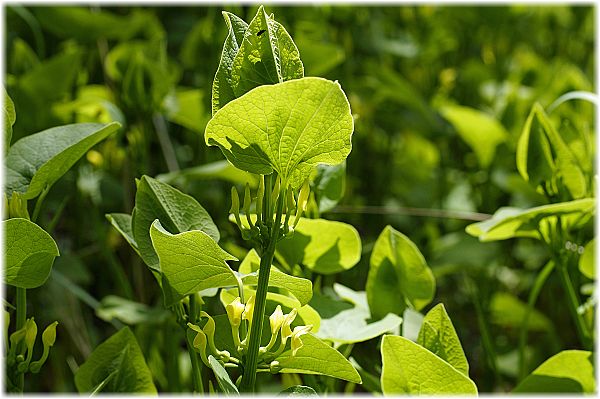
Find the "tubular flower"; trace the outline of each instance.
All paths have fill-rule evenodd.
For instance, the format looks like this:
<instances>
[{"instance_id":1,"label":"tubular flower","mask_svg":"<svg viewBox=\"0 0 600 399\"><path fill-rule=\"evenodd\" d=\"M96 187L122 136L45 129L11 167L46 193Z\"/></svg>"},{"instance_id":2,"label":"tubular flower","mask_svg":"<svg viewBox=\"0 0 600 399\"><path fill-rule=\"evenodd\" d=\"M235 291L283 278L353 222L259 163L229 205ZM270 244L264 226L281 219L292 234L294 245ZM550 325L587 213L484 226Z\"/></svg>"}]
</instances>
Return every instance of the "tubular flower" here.
<instances>
[{"instance_id":1,"label":"tubular flower","mask_svg":"<svg viewBox=\"0 0 600 399\"><path fill-rule=\"evenodd\" d=\"M307 333L312 329L312 325L307 325L305 326L296 326L293 331L291 337L291 342L292 356L295 356L297 352L303 345L302 340L299 338L303 335Z\"/></svg>"},{"instance_id":2,"label":"tubular flower","mask_svg":"<svg viewBox=\"0 0 600 399\"><path fill-rule=\"evenodd\" d=\"M292 335L292 331L290 327L291 324L294 320L297 314L297 309L295 308L294 307L290 313L286 315L282 324L281 331L282 343L285 344L287 340L287 338L291 336Z\"/></svg>"},{"instance_id":3,"label":"tubular flower","mask_svg":"<svg viewBox=\"0 0 600 399\"><path fill-rule=\"evenodd\" d=\"M284 321L284 317L281 306L279 305L278 305L273 313L269 318L270 323L271 331L273 335L277 334L277 332L281 327Z\"/></svg>"},{"instance_id":4,"label":"tubular flower","mask_svg":"<svg viewBox=\"0 0 600 399\"><path fill-rule=\"evenodd\" d=\"M226 306L226 311L231 325L236 327L240 325L242 319L242 315L246 307L240 302L240 297L235 298L230 304Z\"/></svg>"},{"instance_id":5,"label":"tubular flower","mask_svg":"<svg viewBox=\"0 0 600 399\"><path fill-rule=\"evenodd\" d=\"M251 296L248 300L245 306L245 308L242 314L242 319L244 320L248 320L251 325L252 321L253 315L254 310L255 298L254 296Z\"/></svg>"}]
</instances>

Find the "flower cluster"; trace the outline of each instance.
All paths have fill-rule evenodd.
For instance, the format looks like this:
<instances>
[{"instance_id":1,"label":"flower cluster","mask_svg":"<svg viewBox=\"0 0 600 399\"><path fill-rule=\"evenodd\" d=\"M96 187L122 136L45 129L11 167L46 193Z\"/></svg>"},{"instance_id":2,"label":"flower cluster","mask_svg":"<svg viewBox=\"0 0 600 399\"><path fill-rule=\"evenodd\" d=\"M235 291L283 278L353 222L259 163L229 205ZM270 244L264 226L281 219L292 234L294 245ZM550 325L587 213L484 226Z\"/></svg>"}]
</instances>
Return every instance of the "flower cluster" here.
<instances>
[{"instance_id":1,"label":"flower cluster","mask_svg":"<svg viewBox=\"0 0 600 399\"><path fill-rule=\"evenodd\" d=\"M188 327L197 333L193 343L194 348L200 353L202 360L209 368L208 355L212 355L227 367L237 367L240 363L241 356L245 354L248 346L248 341L252 327L252 321L254 310L254 296L251 296L244 305L239 297L235 298L226 308L227 315L230 323L233 341L237 353L233 354L225 350L220 350L216 347L214 339L215 327L214 319L205 312L201 312L201 318L208 318L203 328L188 322ZM284 314L279 304L269 318L271 334L270 340L266 346L261 346L259 350L259 368L275 372L279 370L276 359L286 350L288 340L290 343L289 347L294 357L303 345L301 337L312 329L312 325L297 326L292 330L291 326L295 319L298 312L296 308L292 309L288 314ZM243 329L243 339L239 336Z\"/></svg>"}]
</instances>

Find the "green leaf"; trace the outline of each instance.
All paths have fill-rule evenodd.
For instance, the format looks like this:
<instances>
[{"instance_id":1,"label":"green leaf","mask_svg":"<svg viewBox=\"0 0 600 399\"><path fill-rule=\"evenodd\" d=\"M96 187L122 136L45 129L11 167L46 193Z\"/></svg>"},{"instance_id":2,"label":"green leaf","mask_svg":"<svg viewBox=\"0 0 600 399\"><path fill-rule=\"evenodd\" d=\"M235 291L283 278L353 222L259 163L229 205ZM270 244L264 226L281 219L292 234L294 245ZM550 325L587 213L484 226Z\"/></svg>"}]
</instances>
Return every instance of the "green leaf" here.
<instances>
[{"instance_id":1,"label":"green leaf","mask_svg":"<svg viewBox=\"0 0 600 399\"><path fill-rule=\"evenodd\" d=\"M52 237L38 225L22 218L14 218L2 221L5 241L5 272L4 276L6 284L22 288L35 288L44 284L50 274L54 258L60 254L58 248Z\"/></svg>"},{"instance_id":2,"label":"green leaf","mask_svg":"<svg viewBox=\"0 0 600 399\"><path fill-rule=\"evenodd\" d=\"M521 382L512 392L517 393L587 393L594 394L596 389L595 382L595 375L593 363L593 353L588 351L574 350L565 350L555 355L543 363Z\"/></svg>"},{"instance_id":3,"label":"green leaf","mask_svg":"<svg viewBox=\"0 0 600 399\"><path fill-rule=\"evenodd\" d=\"M5 148L5 152L8 152L10 145L12 137L12 127L16 120L16 116L14 104L12 100L9 96L5 89L3 87L4 95L4 118L5 124L4 128Z\"/></svg>"},{"instance_id":4,"label":"green leaf","mask_svg":"<svg viewBox=\"0 0 600 399\"><path fill-rule=\"evenodd\" d=\"M423 256L414 243L407 237L390 226L386 226L378 238L373 248L370 261L370 267L366 283L367 299L374 319L381 319L388 313L393 313L401 315L409 303L418 311L429 303L433 298L435 290L435 279Z\"/></svg>"},{"instance_id":5,"label":"green leaf","mask_svg":"<svg viewBox=\"0 0 600 399\"><path fill-rule=\"evenodd\" d=\"M527 308L527 305L516 297L508 293L502 292L496 292L493 296L490 302L490 321L497 325L518 329L521 328ZM552 322L543 314L539 311L532 308L529 316L528 329L534 331L546 332L553 330Z\"/></svg>"},{"instance_id":6,"label":"green leaf","mask_svg":"<svg viewBox=\"0 0 600 399\"><path fill-rule=\"evenodd\" d=\"M219 65L213 81L212 92L212 113L213 115L222 107L230 101L236 98L233 89L232 69L235 57L239 51L245 33L248 28L248 24L240 18L229 12L223 11L222 13L229 31L224 43Z\"/></svg>"},{"instance_id":7,"label":"green leaf","mask_svg":"<svg viewBox=\"0 0 600 399\"><path fill-rule=\"evenodd\" d=\"M208 360L211 367L217 380L217 382L223 393L227 395L235 394L239 395L239 391L235 385L231 380L227 372L220 362L215 359L212 355L209 355Z\"/></svg>"},{"instance_id":8,"label":"green leaf","mask_svg":"<svg viewBox=\"0 0 600 399\"><path fill-rule=\"evenodd\" d=\"M118 39L122 40L130 38L136 33L147 28L148 22L148 17L146 13L138 12L134 12L127 16L122 16L98 9L93 11L86 7L33 7L31 10L44 28L45 29L62 38L73 39L85 42L92 42L102 38L109 39Z\"/></svg>"},{"instance_id":9,"label":"green leaf","mask_svg":"<svg viewBox=\"0 0 600 399\"><path fill-rule=\"evenodd\" d=\"M25 199L31 199L36 197L45 189L51 186L66 172L90 149L96 144L116 132L121 125L114 122L106 125L89 123L65 125L53 128L25 137L18 141L10 148L5 161L6 169L5 192L9 195L14 191L21 193Z\"/></svg>"},{"instance_id":10,"label":"green leaf","mask_svg":"<svg viewBox=\"0 0 600 399\"><path fill-rule=\"evenodd\" d=\"M537 229L543 219L553 217L570 218L568 223L571 227L575 223L579 223L583 217L591 217L595 211L595 198L586 198L572 201L552 204L527 209L509 208L500 208L490 219L467 226L465 230L469 234L478 238L483 242L501 240L517 237L525 237L540 238Z\"/></svg>"},{"instance_id":11,"label":"green leaf","mask_svg":"<svg viewBox=\"0 0 600 399\"><path fill-rule=\"evenodd\" d=\"M80 393L91 392L101 386L96 392L113 393L140 393L153 394L157 393L150 371L135 337L129 328L125 327L98 346L80 367L75 374L75 385Z\"/></svg>"},{"instance_id":12,"label":"green leaf","mask_svg":"<svg viewBox=\"0 0 600 399\"><path fill-rule=\"evenodd\" d=\"M307 304L312 299L312 281L303 278L292 276L279 270L275 267L271 266L268 285L272 287L282 288L286 290L295 297L302 306ZM246 256L240 265L238 271L243 274L242 280L245 285L252 285L256 286L258 283L258 272L260 265L260 258L253 248Z\"/></svg>"},{"instance_id":13,"label":"green leaf","mask_svg":"<svg viewBox=\"0 0 600 399\"><path fill-rule=\"evenodd\" d=\"M321 374L360 384L362 381L359 374L349 361L339 352L310 333L302 336L303 345L293 357L291 350L287 350L280 356L276 359L282 368L280 372L285 373Z\"/></svg>"},{"instance_id":14,"label":"green leaf","mask_svg":"<svg viewBox=\"0 0 600 399\"><path fill-rule=\"evenodd\" d=\"M517 146L517 167L522 177L536 186L543 184L555 176L559 177L574 199L585 197L587 190L586 178L575 156L564 141L561 136L555 129L552 123L539 103L535 103L527 119Z\"/></svg>"},{"instance_id":15,"label":"green leaf","mask_svg":"<svg viewBox=\"0 0 600 399\"><path fill-rule=\"evenodd\" d=\"M245 185L247 182L252 189L258 186L258 178L253 174L238 169L226 160L222 160L177 171L156 176L156 179L167 184L177 184L184 185L189 182L200 180L204 180L219 179L233 183Z\"/></svg>"},{"instance_id":16,"label":"green leaf","mask_svg":"<svg viewBox=\"0 0 600 399\"><path fill-rule=\"evenodd\" d=\"M321 219L313 219L301 218L292 236L281 241L277 247L277 252L282 255L289 265L302 264L314 272L324 274L332 274L347 270L353 267L359 262L361 255L361 242L359 234L353 226L340 222Z\"/></svg>"},{"instance_id":17,"label":"green leaf","mask_svg":"<svg viewBox=\"0 0 600 399\"><path fill-rule=\"evenodd\" d=\"M249 25L231 13L223 13L229 32L225 42L219 67L213 83L213 115L227 103L260 85L271 84L304 77L303 67L298 50L293 41L283 26L274 20L272 16L268 16L262 5Z\"/></svg>"},{"instance_id":18,"label":"green leaf","mask_svg":"<svg viewBox=\"0 0 600 399\"><path fill-rule=\"evenodd\" d=\"M217 243L205 232L198 230L189 231L173 235L163 228L159 220L152 222L150 230L151 241L158 257L161 271L164 277L176 295L174 298L166 298L165 306L171 306L185 296L209 288L233 286L237 283L233 270L227 265L226 260L238 260L219 247Z\"/></svg>"},{"instance_id":19,"label":"green leaf","mask_svg":"<svg viewBox=\"0 0 600 399\"><path fill-rule=\"evenodd\" d=\"M322 309L317 302L310 302L321 315L321 325L319 331L315 335L323 340L335 342L335 345L362 342L374 338L387 332L396 330L402 322L402 318L394 314L387 314L383 319L370 323L366 323L371 317L367 302L365 291L354 291L340 284L334 283L334 290L340 297L353 303L351 308L340 307L339 312L331 306L325 306ZM322 306L327 304L320 301Z\"/></svg>"},{"instance_id":20,"label":"green leaf","mask_svg":"<svg viewBox=\"0 0 600 399\"><path fill-rule=\"evenodd\" d=\"M110 295L103 298L99 306L96 310L96 314L99 318L108 322L116 319L126 324L131 325L147 323L148 324L159 324L164 322L169 316L169 312L163 308L152 308L144 304L140 303L116 296Z\"/></svg>"},{"instance_id":21,"label":"green leaf","mask_svg":"<svg viewBox=\"0 0 600 399\"><path fill-rule=\"evenodd\" d=\"M132 219L131 215L123 213L114 213L110 214L105 214L106 217L112 225L122 236L139 255L138 246L133 237L132 224Z\"/></svg>"},{"instance_id":22,"label":"green leaf","mask_svg":"<svg viewBox=\"0 0 600 399\"><path fill-rule=\"evenodd\" d=\"M487 168L492 162L497 146L503 142L509 137L508 133L502 125L493 117L480 111L467 107L455 105L445 105L440 110L441 115L450 122L464 141L473 149L481 166Z\"/></svg>"},{"instance_id":23,"label":"green leaf","mask_svg":"<svg viewBox=\"0 0 600 399\"><path fill-rule=\"evenodd\" d=\"M591 279L595 279L595 239L593 239L585 246L584 251L579 260L579 269L582 274L587 277Z\"/></svg>"},{"instance_id":24,"label":"green leaf","mask_svg":"<svg viewBox=\"0 0 600 399\"><path fill-rule=\"evenodd\" d=\"M299 396L303 397L308 396L318 396L315 390L309 386L297 385L288 387L288 388L280 392L277 396L295 397Z\"/></svg>"},{"instance_id":25,"label":"green leaf","mask_svg":"<svg viewBox=\"0 0 600 399\"><path fill-rule=\"evenodd\" d=\"M345 161L337 165L318 165L316 169L316 175L313 181L313 191L315 194L319 212L326 212L332 209L339 201L343 196L345 192L346 162Z\"/></svg>"},{"instance_id":26,"label":"green leaf","mask_svg":"<svg viewBox=\"0 0 600 399\"><path fill-rule=\"evenodd\" d=\"M132 227L133 235L141 256L145 263L151 268L158 270L158 258L152 245L149 232L151 224L158 218L164 228L174 233L180 233L192 230L199 230L205 233L215 241L219 240L219 232L206 210L192 197L166 184L144 175L139 182L137 189L134 212L132 216Z\"/></svg>"},{"instance_id":27,"label":"green leaf","mask_svg":"<svg viewBox=\"0 0 600 399\"><path fill-rule=\"evenodd\" d=\"M230 102L215 114L206 127L205 138L207 145L218 145L229 161L242 170L258 174L270 174L275 170L281 177L285 185L290 184L295 188L300 187L309 176L314 166L319 163L332 164L341 163L351 151L351 138L353 130L353 120L347 98L338 83L320 78L310 77L255 88L243 96Z\"/></svg>"},{"instance_id":28,"label":"green leaf","mask_svg":"<svg viewBox=\"0 0 600 399\"><path fill-rule=\"evenodd\" d=\"M425 316L423 320L417 341L417 343L430 351L453 366L454 368L468 377L469 366L459 339L452 323L445 309L444 305L440 303L431 309Z\"/></svg>"},{"instance_id":29,"label":"green leaf","mask_svg":"<svg viewBox=\"0 0 600 399\"><path fill-rule=\"evenodd\" d=\"M381 350L382 356L382 371L381 378L382 390L385 395L407 394L412 395L432 395L437 394L456 395L460 394L467 395L477 395L477 387L469 378L442 359L426 349L401 336L385 335L382 340Z\"/></svg>"}]
</instances>

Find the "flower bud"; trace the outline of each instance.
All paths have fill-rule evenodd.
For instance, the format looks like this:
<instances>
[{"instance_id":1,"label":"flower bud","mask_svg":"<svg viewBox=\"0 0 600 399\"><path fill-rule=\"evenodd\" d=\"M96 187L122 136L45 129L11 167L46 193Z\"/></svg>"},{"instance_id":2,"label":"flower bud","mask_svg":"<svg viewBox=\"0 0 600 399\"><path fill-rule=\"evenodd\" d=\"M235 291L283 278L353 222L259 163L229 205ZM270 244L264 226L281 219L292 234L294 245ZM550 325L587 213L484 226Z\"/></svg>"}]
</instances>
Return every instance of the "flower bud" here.
<instances>
[{"instance_id":1,"label":"flower bud","mask_svg":"<svg viewBox=\"0 0 600 399\"><path fill-rule=\"evenodd\" d=\"M29 220L30 218L27 207L27 200L23 199L22 195L18 193L13 191L11 199L9 201L9 206L8 210L10 218L24 218Z\"/></svg>"},{"instance_id":2,"label":"flower bud","mask_svg":"<svg viewBox=\"0 0 600 399\"><path fill-rule=\"evenodd\" d=\"M292 332L290 326L294 320L297 315L297 309L293 308L291 312L285 316L285 318L282 324L281 330L282 342L284 343L286 342L288 337L292 336Z\"/></svg>"},{"instance_id":3,"label":"flower bud","mask_svg":"<svg viewBox=\"0 0 600 399\"><path fill-rule=\"evenodd\" d=\"M241 302L239 296L226 306L226 310L231 326L239 326L241 323L242 317L245 307Z\"/></svg>"},{"instance_id":4,"label":"flower bud","mask_svg":"<svg viewBox=\"0 0 600 399\"><path fill-rule=\"evenodd\" d=\"M271 332L274 336L280 328L284 321L284 317L281 306L279 305L278 304L275 310L269 318L271 330Z\"/></svg>"},{"instance_id":5,"label":"flower bud","mask_svg":"<svg viewBox=\"0 0 600 399\"><path fill-rule=\"evenodd\" d=\"M302 340L299 338L303 335L307 333L312 329L312 325L308 325L304 326L297 326L295 327L293 332L292 333L291 342L292 356L295 356L297 352L303 345Z\"/></svg>"},{"instance_id":6,"label":"flower bud","mask_svg":"<svg viewBox=\"0 0 600 399\"><path fill-rule=\"evenodd\" d=\"M56 338L56 328L58 324L57 320L47 327L44 331L42 335L42 341L44 346L51 347L54 345Z\"/></svg>"},{"instance_id":7,"label":"flower bud","mask_svg":"<svg viewBox=\"0 0 600 399\"><path fill-rule=\"evenodd\" d=\"M254 310L255 298L254 296L251 296L248 300L245 306L245 308L242 315L242 319L247 320L248 320L251 325L252 321L253 315Z\"/></svg>"}]
</instances>

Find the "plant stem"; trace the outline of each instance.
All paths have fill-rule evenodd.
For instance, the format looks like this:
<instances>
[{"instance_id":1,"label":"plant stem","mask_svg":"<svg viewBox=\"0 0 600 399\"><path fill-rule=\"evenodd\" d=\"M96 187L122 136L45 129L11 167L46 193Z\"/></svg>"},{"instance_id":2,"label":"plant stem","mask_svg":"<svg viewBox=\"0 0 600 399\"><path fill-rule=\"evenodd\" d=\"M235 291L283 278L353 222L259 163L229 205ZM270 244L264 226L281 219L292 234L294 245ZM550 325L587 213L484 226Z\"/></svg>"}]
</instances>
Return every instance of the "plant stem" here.
<instances>
[{"instance_id":1,"label":"plant stem","mask_svg":"<svg viewBox=\"0 0 600 399\"><path fill-rule=\"evenodd\" d=\"M202 365L199 359L198 353L193 349L193 343L188 340L187 335L187 330L186 333L186 339L188 350L192 365L192 380L193 378L194 391L199 393L203 393L203 384L201 370ZM190 310L189 319L190 322L196 324L199 319L200 309L200 305L198 302L198 293L193 294L189 295Z\"/></svg>"},{"instance_id":2,"label":"plant stem","mask_svg":"<svg viewBox=\"0 0 600 399\"><path fill-rule=\"evenodd\" d=\"M50 187L51 186L46 186L42 191L37 200L36 199L36 204L34 210L31 220L35 223L37 223L37 221L41 207L46 195L48 194Z\"/></svg>"},{"instance_id":3,"label":"plant stem","mask_svg":"<svg viewBox=\"0 0 600 399\"><path fill-rule=\"evenodd\" d=\"M270 228L270 239L266 249L262 255L259 270L259 277L255 300L255 305L252 323L253 327L250 332L248 352L244 363L245 367L240 388L243 392L253 392L256 379L257 358L262 334L262 324L264 316L266 303L266 297L270 270L280 232L281 223L285 193L285 188L280 193L277 203L277 210L274 224L271 216L265 219ZM269 175L268 184L265 184L265 205L270 205L270 196L271 179Z\"/></svg>"},{"instance_id":4,"label":"plant stem","mask_svg":"<svg viewBox=\"0 0 600 399\"><path fill-rule=\"evenodd\" d=\"M26 313L27 309L26 296L26 289L17 287L16 290L16 331L24 327L26 322ZM17 384L21 392L23 392L24 386L24 374L22 373L18 375L18 379ZM17 348L17 353L21 353L22 348L24 344L22 341Z\"/></svg>"},{"instance_id":5,"label":"plant stem","mask_svg":"<svg viewBox=\"0 0 600 399\"><path fill-rule=\"evenodd\" d=\"M578 298L570 278L566 264L560 264L558 268L561 282L567 294L569 309L574 320L579 338L581 342L586 349L590 349L592 347L587 327L584 320L583 320L578 312L579 302Z\"/></svg>"},{"instance_id":6,"label":"plant stem","mask_svg":"<svg viewBox=\"0 0 600 399\"><path fill-rule=\"evenodd\" d=\"M527 342L527 338L529 319L540 292L547 279L554 269L555 263L550 260L544 267L537 276L528 298L527 308L523 319L520 331L518 351L519 353L519 380L525 377L527 372L525 354L525 349Z\"/></svg>"}]
</instances>

